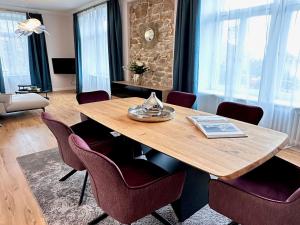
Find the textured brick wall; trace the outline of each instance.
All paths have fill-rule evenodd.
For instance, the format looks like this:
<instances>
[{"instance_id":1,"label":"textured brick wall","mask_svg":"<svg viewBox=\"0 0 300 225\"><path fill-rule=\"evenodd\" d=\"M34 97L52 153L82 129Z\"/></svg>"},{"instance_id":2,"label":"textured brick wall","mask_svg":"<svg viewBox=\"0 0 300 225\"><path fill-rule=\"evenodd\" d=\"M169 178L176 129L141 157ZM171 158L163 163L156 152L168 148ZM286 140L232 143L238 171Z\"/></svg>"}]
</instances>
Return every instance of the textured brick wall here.
<instances>
[{"instance_id":1,"label":"textured brick wall","mask_svg":"<svg viewBox=\"0 0 300 225\"><path fill-rule=\"evenodd\" d=\"M164 86L172 86L173 58L174 36L174 11L175 5L174 0L138 0L130 4L130 43L129 60L139 60L146 63L150 67L153 72L149 72L144 75L143 84L147 85ZM152 23L157 24L158 36L157 44L150 48L144 47L141 32L141 27Z\"/></svg>"}]
</instances>

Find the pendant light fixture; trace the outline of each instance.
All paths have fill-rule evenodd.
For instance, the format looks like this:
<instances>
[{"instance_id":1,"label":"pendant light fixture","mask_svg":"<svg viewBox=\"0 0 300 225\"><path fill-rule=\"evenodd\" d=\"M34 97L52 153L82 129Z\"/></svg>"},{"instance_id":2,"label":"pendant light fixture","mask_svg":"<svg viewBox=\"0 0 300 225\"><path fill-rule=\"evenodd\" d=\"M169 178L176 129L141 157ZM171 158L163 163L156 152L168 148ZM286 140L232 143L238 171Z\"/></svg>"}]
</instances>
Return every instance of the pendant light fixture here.
<instances>
[{"instance_id":1,"label":"pendant light fixture","mask_svg":"<svg viewBox=\"0 0 300 225\"><path fill-rule=\"evenodd\" d=\"M39 34L44 33L42 32L49 33L46 31L46 27L43 25L41 23L38 19L32 18L30 18L18 24L18 29L14 32L17 34L21 36L29 36L33 34L33 32L37 34Z\"/></svg>"},{"instance_id":2,"label":"pendant light fixture","mask_svg":"<svg viewBox=\"0 0 300 225\"><path fill-rule=\"evenodd\" d=\"M48 33L45 26L41 24L41 21L35 18L29 18L22 22L18 23L17 30L14 32L20 36L18 37L23 36L29 36L33 34L33 33L40 34L44 32L48 34Z\"/></svg>"}]
</instances>

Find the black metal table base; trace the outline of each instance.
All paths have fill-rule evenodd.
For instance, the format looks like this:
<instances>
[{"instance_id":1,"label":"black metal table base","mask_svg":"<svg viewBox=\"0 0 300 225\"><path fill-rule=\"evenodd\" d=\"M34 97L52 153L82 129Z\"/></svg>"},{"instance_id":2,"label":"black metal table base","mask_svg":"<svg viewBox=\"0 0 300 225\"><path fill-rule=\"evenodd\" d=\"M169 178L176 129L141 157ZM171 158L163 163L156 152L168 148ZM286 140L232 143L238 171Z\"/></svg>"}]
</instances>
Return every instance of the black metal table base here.
<instances>
[{"instance_id":1,"label":"black metal table base","mask_svg":"<svg viewBox=\"0 0 300 225\"><path fill-rule=\"evenodd\" d=\"M208 204L208 184L210 179L210 175L205 172L190 166L179 161L162 153L153 150L146 152L146 156L148 160L164 169L170 173L174 172L178 170L185 170L187 174L181 198L172 204L173 209L180 222L183 222L207 204Z\"/></svg>"},{"instance_id":2,"label":"black metal table base","mask_svg":"<svg viewBox=\"0 0 300 225\"><path fill-rule=\"evenodd\" d=\"M233 221L232 221L227 225L239 225L237 222Z\"/></svg>"},{"instance_id":3,"label":"black metal table base","mask_svg":"<svg viewBox=\"0 0 300 225\"><path fill-rule=\"evenodd\" d=\"M167 225L172 225L169 221L164 218L156 212L154 212L150 214L162 223L162 224Z\"/></svg>"},{"instance_id":4,"label":"black metal table base","mask_svg":"<svg viewBox=\"0 0 300 225\"><path fill-rule=\"evenodd\" d=\"M88 221L88 225L95 225L99 223L101 221L107 218L108 216L108 214L104 213L102 214L96 218L89 222Z\"/></svg>"}]
</instances>

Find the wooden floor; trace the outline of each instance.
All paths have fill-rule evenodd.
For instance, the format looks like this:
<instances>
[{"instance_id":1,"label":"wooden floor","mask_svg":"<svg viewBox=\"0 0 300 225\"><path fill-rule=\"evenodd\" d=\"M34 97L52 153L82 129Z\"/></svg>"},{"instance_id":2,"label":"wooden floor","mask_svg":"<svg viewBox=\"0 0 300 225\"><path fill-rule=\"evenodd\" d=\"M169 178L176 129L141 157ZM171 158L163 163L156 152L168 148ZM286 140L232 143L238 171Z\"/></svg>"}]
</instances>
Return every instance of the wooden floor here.
<instances>
[{"instance_id":1,"label":"wooden floor","mask_svg":"<svg viewBox=\"0 0 300 225\"><path fill-rule=\"evenodd\" d=\"M29 188L21 170L16 160L16 157L36 152L53 148L57 146L56 141L48 129L42 122L40 118L41 110L18 113L0 117L0 123L5 126L0 127L0 225L41 225L46 224L40 209L36 201ZM52 113L59 119L70 125L80 121L79 113L73 108L76 104L75 97L75 93L71 92L58 92L49 95L50 99L50 104L45 111Z\"/></svg>"},{"instance_id":2,"label":"wooden floor","mask_svg":"<svg viewBox=\"0 0 300 225\"><path fill-rule=\"evenodd\" d=\"M34 197L31 192L20 168L16 160L16 157L36 152L53 148L57 146L56 141L48 129L42 122L40 118L41 109L33 111L18 113L0 117L0 121L4 126L0 128L0 225L45 225L46 223L39 207ZM77 104L75 100L75 93L71 92L57 92L49 95L50 99L50 104L45 111L55 114L55 117L70 125L80 121L79 113L73 108Z\"/></svg>"}]
</instances>

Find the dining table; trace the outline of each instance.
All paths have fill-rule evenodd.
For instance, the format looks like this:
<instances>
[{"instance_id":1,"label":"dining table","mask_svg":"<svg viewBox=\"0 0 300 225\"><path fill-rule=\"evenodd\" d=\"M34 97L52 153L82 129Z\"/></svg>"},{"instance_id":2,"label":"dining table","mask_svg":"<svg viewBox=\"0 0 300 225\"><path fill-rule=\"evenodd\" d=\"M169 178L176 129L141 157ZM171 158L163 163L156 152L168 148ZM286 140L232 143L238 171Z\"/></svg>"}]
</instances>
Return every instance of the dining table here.
<instances>
[{"instance_id":1,"label":"dining table","mask_svg":"<svg viewBox=\"0 0 300 225\"><path fill-rule=\"evenodd\" d=\"M145 99L141 98L133 97L131 98L122 98L105 101L84 104L77 106L77 110L97 122L115 131L128 138L137 142L150 149L149 160L170 171L183 168L187 171L187 175L183 191L181 198L172 204L172 206L179 220L183 221L188 218L208 203L208 184L212 175L219 179L228 180L234 179L245 174L259 166L274 156L287 145L288 138L287 134L270 129L254 125L231 119L227 119L233 123L245 133L248 137L236 138L223 138L209 139L194 125L187 118L188 116L199 115L212 115L206 112L163 103L175 109L175 117L169 121L154 123L144 122L133 120L128 117L128 109L133 106L142 105Z\"/></svg>"}]
</instances>

